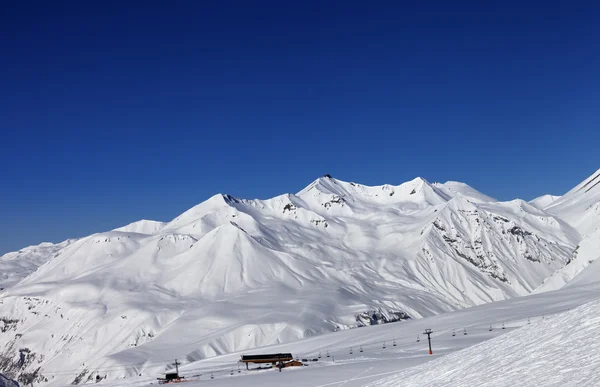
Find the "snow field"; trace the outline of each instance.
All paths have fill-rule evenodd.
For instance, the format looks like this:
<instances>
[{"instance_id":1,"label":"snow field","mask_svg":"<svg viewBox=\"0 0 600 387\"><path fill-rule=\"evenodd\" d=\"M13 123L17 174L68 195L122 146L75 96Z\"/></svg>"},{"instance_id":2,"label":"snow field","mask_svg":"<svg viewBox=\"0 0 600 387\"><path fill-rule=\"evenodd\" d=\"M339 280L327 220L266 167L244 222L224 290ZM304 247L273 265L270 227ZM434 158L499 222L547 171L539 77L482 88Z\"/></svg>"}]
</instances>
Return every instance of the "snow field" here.
<instances>
[{"instance_id":1,"label":"snow field","mask_svg":"<svg viewBox=\"0 0 600 387\"><path fill-rule=\"evenodd\" d=\"M354 329L327 334L294 342L247 351L245 354L291 352L299 358L318 358L319 351L322 355L318 362L308 362L309 366L296 369L285 369L280 374L276 369L245 371L242 365L238 374L239 353L194 362L180 366L180 373L190 379L197 380L199 386L205 383L220 387L244 384L250 385L273 386L284 384L290 386L362 386L403 370L409 372L412 368L428 362L420 369L424 376L418 382L426 386L429 362L442 357L438 362L444 362L447 356L463 350L468 351L471 347L510 336L515 332L534 327L545 321L555 321L567 313L575 312L574 308L600 299L600 285L567 289L483 305L437 316L416 320ZM151 380L147 378L128 378L125 383L111 382L102 383L108 386L118 387L128 385L148 386ZM429 356L426 336L422 334L425 328L433 329L432 339L433 355ZM388 386L406 384L397 382ZM415 341L420 334L420 343ZM195 386L196 382L185 385ZM462 334L466 327L467 335ZM454 330L457 336L451 336ZM382 348L385 340L386 348ZM393 346L394 339L397 345Z\"/></svg>"}]
</instances>

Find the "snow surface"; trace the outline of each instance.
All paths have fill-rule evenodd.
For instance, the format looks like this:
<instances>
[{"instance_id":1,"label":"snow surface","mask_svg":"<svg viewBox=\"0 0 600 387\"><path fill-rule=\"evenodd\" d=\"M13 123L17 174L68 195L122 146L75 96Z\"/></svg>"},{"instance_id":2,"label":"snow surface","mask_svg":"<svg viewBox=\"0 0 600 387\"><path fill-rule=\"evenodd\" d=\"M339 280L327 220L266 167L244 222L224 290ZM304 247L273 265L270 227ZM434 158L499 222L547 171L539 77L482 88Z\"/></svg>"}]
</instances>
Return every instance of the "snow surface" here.
<instances>
[{"instance_id":1,"label":"snow surface","mask_svg":"<svg viewBox=\"0 0 600 387\"><path fill-rule=\"evenodd\" d=\"M267 353L290 352L299 358L319 359L305 367L284 370L280 373L275 369L252 369L248 371L237 362L242 352L194 362L181 359L180 374L192 382L185 384L191 387L207 385L225 387L244 385L270 387L285 385L289 387L362 386L423 386L530 385L553 386L573 385L590 386L598 385L600 375L586 381L584 375L592 375L592 370L597 367L600 355L596 355L598 343L595 336L597 322L600 317L600 284L596 281L593 285L580 286L492 303L431 317L391 324L379 325L331 333L291 343L269 346L242 353ZM132 377L121 381L115 380L101 382L99 386L121 387L130 386L146 386L155 381L148 377ZM539 383L532 383L531 379L517 380L530 363L534 367ZM423 332L427 328L433 329L432 339L433 355L428 354L427 341ZM543 374L549 370L560 370L561 379L554 380ZM589 373L578 373L580 363L589 368ZM166 355L163 362L165 366L171 362ZM581 383L569 384L570 379Z\"/></svg>"},{"instance_id":2,"label":"snow surface","mask_svg":"<svg viewBox=\"0 0 600 387\"><path fill-rule=\"evenodd\" d=\"M539 209L544 209L551 205L553 203L561 197L547 194L542 196L541 196L530 201L528 203Z\"/></svg>"},{"instance_id":3,"label":"snow surface","mask_svg":"<svg viewBox=\"0 0 600 387\"><path fill-rule=\"evenodd\" d=\"M55 244L46 242L36 246L32 246L24 248L16 252L13 252L0 256L0 291L8 288L14 285L27 276L37 270L37 268L51 259L59 255L60 251L75 241L74 238L61 243Z\"/></svg>"},{"instance_id":4,"label":"snow surface","mask_svg":"<svg viewBox=\"0 0 600 387\"><path fill-rule=\"evenodd\" d=\"M148 220L140 220L114 230L115 231L127 232L152 235L156 233L166 224L163 222Z\"/></svg>"},{"instance_id":5,"label":"snow surface","mask_svg":"<svg viewBox=\"0 0 600 387\"><path fill-rule=\"evenodd\" d=\"M566 221L579 231L584 237L600 229L600 169L588 178L546 208L547 211L557 216Z\"/></svg>"},{"instance_id":6,"label":"snow surface","mask_svg":"<svg viewBox=\"0 0 600 387\"><path fill-rule=\"evenodd\" d=\"M594 281L600 279L600 270L593 268L586 269L593 264L600 258L600 229L589 235L581 241L574 251L567 265L560 269L544 281L544 283L534 292L541 292L559 289L565 286L570 286L580 284L586 284Z\"/></svg>"},{"instance_id":7,"label":"snow surface","mask_svg":"<svg viewBox=\"0 0 600 387\"><path fill-rule=\"evenodd\" d=\"M572 281L589 266L600 257L600 169L566 194L546 208L547 211L569 222L581 235L580 241L569 260L567 265L559 270L546 280L536 291L540 292L558 289ZM587 272L586 277L590 277L593 275Z\"/></svg>"},{"instance_id":8,"label":"snow surface","mask_svg":"<svg viewBox=\"0 0 600 387\"><path fill-rule=\"evenodd\" d=\"M594 386L600 385L600 341L597 337L600 320L600 300L596 300L561 315L537 321L533 324L510 333L411 369L385 380L368 385L374 387L421 386L454 386L458 387L477 386Z\"/></svg>"},{"instance_id":9,"label":"snow surface","mask_svg":"<svg viewBox=\"0 0 600 387\"><path fill-rule=\"evenodd\" d=\"M431 184L421 177L400 185L366 186L324 176L300 191L266 200L246 200L218 194L167 223L143 221L55 246L43 245L0 257L0 264L7 268L6 287L0 294L0 346L0 361L9 365L11 372L32 372L41 366L38 381L54 386L93 379L95 371L105 374L109 382L126 377L126 385L145 384L164 370L166 360L177 358L184 362L183 370L228 375L242 352L261 347L315 356L320 350L340 355L334 365L322 362L278 375L313 372L318 382L358 386L354 381L339 381L339 372L355 376L358 384L431 359L413 339L428 323L439 333L464 328L481 330L459 341L444 337L433 358L467 347L524 324L527 316L555 313L596 298L599 292L581 289L593 282L587 251L594 252L594 240L587 245L582 235L592 239L596 218L586 205L595 200L597 192L593 176L544 210L521 200L499 202L462 183ZM382 354L370 353L362 357L341 355L351 346L378 346L395 338L398 345ZM384 320L409 316L412 320L372 327L353 329L368 322L374 312ZM253 372L256 383L269 385L273 373ZM509 329L488 331L487 325L506 323ZM352 373L358 363L368 363L360 376ZM582 283L551 293L571 280ZM577 210L585 213L585 222L574 221ZM22 348L29 350L25 365L20 361ZM540 294L519 299L537 289Z\"/></svg>"}]
</instances>

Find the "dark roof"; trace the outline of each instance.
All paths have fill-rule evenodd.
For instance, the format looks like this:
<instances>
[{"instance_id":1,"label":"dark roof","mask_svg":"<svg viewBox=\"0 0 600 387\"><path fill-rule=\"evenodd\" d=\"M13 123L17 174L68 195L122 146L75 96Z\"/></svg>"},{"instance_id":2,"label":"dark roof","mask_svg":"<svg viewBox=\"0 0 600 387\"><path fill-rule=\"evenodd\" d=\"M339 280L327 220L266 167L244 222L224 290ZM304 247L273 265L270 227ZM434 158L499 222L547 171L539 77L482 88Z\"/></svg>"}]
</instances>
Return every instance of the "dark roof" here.
<instances>
[{"instance_id":1,"label":"dark roof","mask_svg":"<svg viewBox=\"0 0 600 387\"><path fill-rule=\"evenodd\" d=\"M275 354L271 354L249 355L241 355L241 362L254 362L258 361L259 362L283 360L288 360L293 359L292 353L279 353Z\"/></svg>"}]
</instances>

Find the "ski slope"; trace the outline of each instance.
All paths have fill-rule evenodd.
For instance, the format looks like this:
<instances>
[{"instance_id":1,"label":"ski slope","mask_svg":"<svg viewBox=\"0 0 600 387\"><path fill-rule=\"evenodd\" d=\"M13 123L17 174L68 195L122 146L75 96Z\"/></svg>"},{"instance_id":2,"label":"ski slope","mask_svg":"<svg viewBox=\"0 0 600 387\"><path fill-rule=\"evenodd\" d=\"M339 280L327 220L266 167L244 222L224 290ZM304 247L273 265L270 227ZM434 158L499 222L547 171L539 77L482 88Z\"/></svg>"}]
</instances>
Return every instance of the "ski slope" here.
<instances>
[{"instance_id":1,"label":"ski slope","mask_svg":"<svg viewBox=\"0 0 600 387\"><path fill-rule=\"evenodd\" d=\"M561 315L542 320L511 333L433 361L427 364L413 368L382 381L370 384L369 387L422 386L453 386L457 387L478 386L567 386L600 386L600 342L597 338L597 328L600 323L600 300L596 300Z\"/></svg>"},{"instance_id":2,"label":"ski slope","mask_svg":"<svg viewBox=\"0 0 600 387\"><path fill-rule=\"evenodd\" d=\"M518 385L562 386L567 385L590 386L597 385L600 357L597 353L596 327L600 319L600 286L597 282L592 285L578 286L540 294L487 304L428 318L337 332L291 343L260 348L245 353L266 353L291 352L299 358L321 358L305 367L285 369L280 373L275 369L247 371L237 363L239 353L188 363L181 358L180 373L192 382L184 384L191 387L207 385L225 387L244 385L271 387L285 385L290 387L361 386L471 386L476 385L495 386ZM147 378L128 378L126 382L106 381L98 384L111 387L146 386L156 381ZM425 328L433 329L432 341L433 355L428 354L427 340L423 334ZM558 370L556 378L548 378L548 369ZM532 371L525 372L530 364ZM165 360L165 365L174 361Z\"/></svg>"}]
</instances>

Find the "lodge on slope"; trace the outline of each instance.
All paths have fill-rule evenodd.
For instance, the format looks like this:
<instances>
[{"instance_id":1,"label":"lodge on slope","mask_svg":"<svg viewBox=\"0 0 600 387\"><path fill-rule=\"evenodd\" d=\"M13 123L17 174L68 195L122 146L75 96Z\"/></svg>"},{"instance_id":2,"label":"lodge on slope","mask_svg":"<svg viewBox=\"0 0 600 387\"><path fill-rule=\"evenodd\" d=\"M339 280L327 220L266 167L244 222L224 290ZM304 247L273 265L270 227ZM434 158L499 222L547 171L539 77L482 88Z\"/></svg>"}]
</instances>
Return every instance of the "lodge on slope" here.
<instances>
[{"instance_id":1,"label":"lodge on slope","mask_svg":"<svg viewBox=\"0 0 600 387\"><path fill-rule=\"evenodd\" d=\"M294 359L291 353L278 353L276 354L271 354L249 355L242 355L240 362L245 363L248 370L249 368L249 363L261 364L270 363L274 366L279 363L288 362Z\"/></svg>"}]
</instances>

